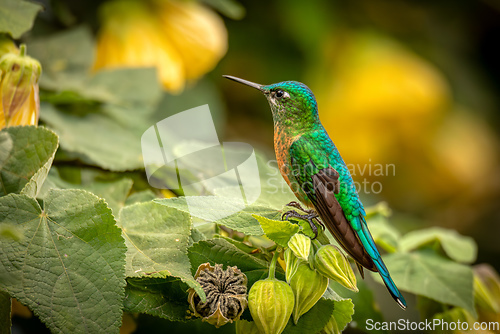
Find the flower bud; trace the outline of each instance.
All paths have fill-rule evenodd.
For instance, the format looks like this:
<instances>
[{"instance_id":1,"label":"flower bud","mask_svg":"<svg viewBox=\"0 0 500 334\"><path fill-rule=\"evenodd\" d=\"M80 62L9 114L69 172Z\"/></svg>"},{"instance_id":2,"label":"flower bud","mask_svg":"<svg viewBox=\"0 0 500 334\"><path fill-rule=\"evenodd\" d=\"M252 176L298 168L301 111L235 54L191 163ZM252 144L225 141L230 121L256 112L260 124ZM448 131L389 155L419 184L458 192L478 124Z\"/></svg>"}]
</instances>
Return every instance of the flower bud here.
<instances>
[{"instance_id":1,"label":"flower bud","mask_svg":"<svg viewBox=\"0 0 500 334\"><path fill-rule=\"evenodd\" d=\"M25 55L25 46L22 45L20 54L10 53L4 54L0 59L0 125L0 129L6 126L25 125L36 125L38 122L39 104L38 89L38 82L41 72L41 67L38 61Z\"/></svg>"},{"instance_id":2,"label":"flower bud","mask_svg":"<svg viewBox=\"0 0 500 334\"><path fill-rule=\"evenodd\" d=\"M318 249L315 255L313 264L316 270L317 270L323 275L339 283L350 290L357 292L358 290L356 286L356 278L348 260L336 246L330 245L324 245Z\"/></svg>"},{"instance_id":3,"label":"flower bud","mask_svg":"<svg viewBox=\"0 0 500 334\"><path fill-rule=\"evenodd\" d=\"M282 332L286 326L294 308L294 295L290 286L285 282L272 278L260 280L255 283L250 290L248 297L248 303L251 314L254 321L261 333L268 334L278 334Z\"/></svg>"},{"instance_id":4,"label":"flower bud","mask_svg":"<svg viewBox=\"0 0 500 334\"><path fill-rule=\"evenodd\" d=\"M288 246L293 252L297 258L307 261L310 253L311 245L311 239L303 234L299 233L295 233L290 239L288 243Z\"/></svg>"},{"instance_id":5,"label":"flower bud","mask_svg":"<svg viewBox=\"0 0 500 334\"><path fill-rule=\"evenodd\" d=\"M247 305L246 293L247 291L247 276L236 267L229 267L224 271L221 264L216 264L214 268L208 263L204 263L198 267L195 278L200 284L208 299L203 303L193 288L189 289L188 296L188 300L191 310L195 316L202 317L202 320L218 327L239 319Z\"/></svg>"},{"instance_id":6,"label":"flower bud","mask_svg":"<svg viewBox=\"0 0 500 334\"><path fill-rule=\"evenodd\" d=\"M296 324L301 316L312 308L325 292L328 286L328 278L324 276L316 270L310 268L306 262L299 262L296 270L292 276L290 282L290 286L295 297L295 304L293 314L294 323Z\"/></svg>"}]
</instances>

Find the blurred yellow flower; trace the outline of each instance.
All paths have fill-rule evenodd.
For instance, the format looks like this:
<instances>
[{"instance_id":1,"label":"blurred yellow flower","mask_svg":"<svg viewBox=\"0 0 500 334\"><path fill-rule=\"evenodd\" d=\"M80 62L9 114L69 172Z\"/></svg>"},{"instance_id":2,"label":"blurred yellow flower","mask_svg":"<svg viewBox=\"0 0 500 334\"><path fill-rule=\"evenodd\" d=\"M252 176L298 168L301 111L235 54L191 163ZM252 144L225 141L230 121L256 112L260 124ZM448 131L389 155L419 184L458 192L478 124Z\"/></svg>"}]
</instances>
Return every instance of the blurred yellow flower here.
<instances>
[{"instance_id":1,"label":"blurred yellow flower","mask_svg":"<svg viewBox=\"0 0 500 334\"><path fill-rule=\"evenodd\" d=\"M320 116L324 125L350 167L354 180L360 183L368 180L368 187L363 186L358 189L369 194L380 194L398 209L413 210L425 207L442 206L442 201L464 192L465 187L475 185L482 189L488 189L480 186L490 181L499 159L498 149L499 145L492 132L487 125L471 112L465 112L455 105L448 82L438 68L403 45L384 35L362 32L350 32L329 45L335 45L335 49L324 57L331 69L318 72L325 81L318 81L313 88L317 94ZM369 187L378 181L378 189Z\"/></svg>"},{"instance_id":2,"label":"blurred yellow flower","mask_svg":"<svg viewBox=\"0 0 500 334\"><path fill-rule=\"evenodd\" d=\"M399 154L399 150L410 149L425 139L448 109L451 102L449 88L445 80L436 68L401 45L383 36L359 33L350 35L348 41L339 52L333 75L335 84L327 86L318 98L321 107L320 111L325 127L338 135L335 139L337 143L344 145L344 149L354 162L363 162L376 157L383 160L394 158L393 153Z\"/></svg>"},{"instance_id":3,"label":"blurred yellow flower","mask_svg":"<svg viewBox=\"0 0 500 334\"><path fill-rule=\"evenodd\" d=\"M20 52L10 53L3 54L0 60L0 129L11 126L22 125L37 125L39 116L39 93L38 82L41 72L41 67L38 61L25 55L26 49L22 44Z\"/></svg>"},{"instance_id":4,"label":"blurred yellow flower","mask_svg":"<svg viewBox=\"0 0 500 334\"><path fill-rule=\"evenodd\" d=\"M106 68L133 67L157 67L159 78L165 89L175 93L183 90L186 80L198 78L213 68L226 52L227 46L227 33L222 20L215 13L195 2L190 1L160 0L141 1L137 0L113 0L102 5L100 12L102 25L98 35L96 59L94 65L94 70Z\"/></svg>"}]
</instances>

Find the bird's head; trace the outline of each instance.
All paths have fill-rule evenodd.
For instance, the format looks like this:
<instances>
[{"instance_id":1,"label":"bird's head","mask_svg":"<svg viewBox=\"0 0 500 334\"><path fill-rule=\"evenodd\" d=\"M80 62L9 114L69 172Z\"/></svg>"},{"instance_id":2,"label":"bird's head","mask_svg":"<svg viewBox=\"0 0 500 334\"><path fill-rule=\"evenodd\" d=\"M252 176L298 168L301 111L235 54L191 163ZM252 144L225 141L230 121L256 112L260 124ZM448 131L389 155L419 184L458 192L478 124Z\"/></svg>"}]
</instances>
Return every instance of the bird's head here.
<instances>
[{"instance_id":1,"label":"bird's head","mask_svg":"<svg viewBox=\"0 0 500 334\"><path fill-rule=\"evenodd\" d=\"M317 104L315 97L311 90L305 84L294 81L286 81L268 85L263 85L251 82L246 80L231 76L225 75L226 78L246 85L255 88L263 93L267 98L271 108L275 126L291 126L298 127L319 124Z\"/></svg>"}]
</instances>

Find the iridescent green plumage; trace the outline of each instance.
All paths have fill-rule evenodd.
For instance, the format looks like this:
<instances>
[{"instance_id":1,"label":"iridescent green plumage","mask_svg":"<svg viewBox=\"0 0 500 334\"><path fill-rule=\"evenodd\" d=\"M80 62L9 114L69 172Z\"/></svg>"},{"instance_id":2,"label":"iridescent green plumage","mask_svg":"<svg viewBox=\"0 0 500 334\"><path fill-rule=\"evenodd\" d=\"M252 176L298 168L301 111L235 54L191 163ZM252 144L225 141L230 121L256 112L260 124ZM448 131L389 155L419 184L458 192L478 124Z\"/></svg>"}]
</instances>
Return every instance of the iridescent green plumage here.
<instances>
[{"instance_id":1,"label":"iridescent green plumage","mask_svg":"<svg viewBox=\"0 0 500 334\"><path fill-rule=\"evenodd\" d=\"M365 219L365 212L348 169L337 149L319 120L317 102L311 90L302 83L291 81L282 82L270 85L261 85L230 76L225 77L258 89L267 97L272 111L274 123L274 141L277 160L282 175L300 201L315 210L331 233L348 254L361 266L373 271L378 271L392 296L402 308L406 308L406 302L392 280L369 231Z\"/></svg>"}]
</instances>

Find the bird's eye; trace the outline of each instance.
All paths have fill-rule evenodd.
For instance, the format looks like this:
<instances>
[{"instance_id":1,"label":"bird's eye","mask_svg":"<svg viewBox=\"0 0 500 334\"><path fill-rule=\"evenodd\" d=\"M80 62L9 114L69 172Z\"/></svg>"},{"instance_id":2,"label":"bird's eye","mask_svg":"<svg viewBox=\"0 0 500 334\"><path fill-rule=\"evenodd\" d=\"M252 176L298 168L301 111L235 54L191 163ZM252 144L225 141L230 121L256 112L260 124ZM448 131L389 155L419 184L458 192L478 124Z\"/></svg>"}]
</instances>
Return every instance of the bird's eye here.
<instances>
[{"instance_id":1,"label":"bird's eye","mask_svg":"<svg viewBox=\"0 0 500 334\"><path fill-rule=\"evenodd\" d=\"M275 92L275 96L278 98L282 98L285 94L286 93L282 90L280 89Z\"/></svg>"}]
</instances>

